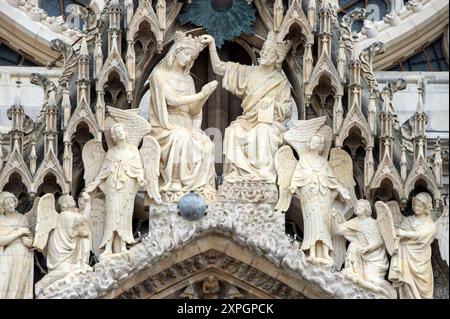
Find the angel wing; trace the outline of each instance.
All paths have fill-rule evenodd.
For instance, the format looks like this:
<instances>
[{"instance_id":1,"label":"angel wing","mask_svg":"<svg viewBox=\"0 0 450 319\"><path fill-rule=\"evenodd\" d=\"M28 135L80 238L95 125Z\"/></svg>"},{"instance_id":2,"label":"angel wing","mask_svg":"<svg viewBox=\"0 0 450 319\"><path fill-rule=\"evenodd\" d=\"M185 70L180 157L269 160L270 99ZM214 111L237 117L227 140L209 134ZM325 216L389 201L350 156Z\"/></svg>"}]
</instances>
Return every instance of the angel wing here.
<instances>
[{"instance_id":1,"label":"angel wing","mask_svg":"<svg viewBox=\"0 0 450 319\"><path fill-rule=\"evenodd\" d=\"M100 170L106 153L103 148L102 143L95 140L96 139L92 139L87 142L83 148L82 153L82 159L84 167L84 178L86 186L93 181L98 174Z\"/></svg>"},{"instance_id":2,"label":"angel wing","mask_svg":"<svg viewBox=\"0 0 450 319\"><path fill-rule=\"evenodd\" d=\"M160 173L159 166L161 150L158 142L151 136L148 135L144 137L140 153L145 175L145 178L147 182L146 190L149 197L154 199L158 203L162 203L161 197L159 192L159 188L158 181Z\"/></svg>"},{"instance_id":3,"label":"angel wing","mask_svg":"<svg viewBox=\"0 0 450 319\"><path fill-rule=\"evenodd\" d=\"M26 213L24 215L27 220L30 227L30 230L34 233L36 227L37 219L37 210L38 204L40 200L40 197L36 197L34 200L32 208Z\"/></svg>"},{"instance_id":4,"label":"angel wing","mask_svg":"<svg viewBox=\"0 0 450 319\"><path fill-rule=\"evenodd\" d=\"M340 235L335 235L334 232L332 236L333 254L333 265L337 270L341 270L343 264L345 260L346 252L346 241L345 237ZM341 211L337 209L333 209L332 218L335 218L338 224L345 223L346 219L344 215Z\"/></svg>"},{"instance_id":5,"label":"angel wing","mask_svg":"<svg viewBox=\"0 0 450 319\"><path fill-rule=\"evenodd\" d=\"M399 206L397 201L393 200L385 203L389 208L392 215L394 226L395 228L399 228L400 226L403 222L406 217L402 214Z\"/></svg>"},{"instance_id":6,"label":"angel wing","mask_svg":"<svg viewBox=\"0 0 450 319\"><path fill-rule=\"evenodd\" d=\"M134 109L124 110L108 106L107 105L107 109L109 113L109 117L105 120L105 137L109 148L113 144L111 138L110 129L113 125L118 123L123 125L127 133L127 142L137 147L138 147L144 136L148 134L151 130L151 126L148 121L139 115L139 109Z\"/></svg>"},{"instance_id":7,"label":"angel wing","mask_svg":"<svg viewBox=\"0 0 450 319\"><path fill-rule=\"evenodd\" d=\"M332 140L332 128L326 125L326 117L324 116L309 120L300 120L293 122L293 126L290 130L284 134L284 139L288 144L292 146L300 157L304 154L303 153L308 151L308 143L309 139L312 135L317 133L321 134L324 138L325 142L324 150L322 155L328 159L328 153L330 149Z\"/></svg>"},{"instance_id":8,"label":"angel wing","mask_svg":"<svg viewBox=\"0 0 450 319\"><path fill-rule=\"evenodd\" d=\"M42 251L43 251L47 243L48 238L50 233L56 226L59 214L55 209L55 199L53 194L45 194L39 201L37 208L37 220L35 232L35 236L33 244L34 247Z\"/></svg>"},{"instance_id":9,"label":"angel wing","mask_svg":"<svg viewBox=\"0 0 450 319\"><path fill-rule=\"evenodd\" d=\"M275 153L274 162L278 177L277 183L279 187L279 199L276 205L276 210L282 212L288 211L292 197L292 195L289 190L291 179L297 164L297 161L290 146L286 145L283 146Z\"/></svg>"},{"instance_id":10,"label":"angel wing","mask_svg":"<svg viewBox=\"0 0 450 319\"><path fill-rule=\"evenodd\" d=\"M447 265L449 265L449 209L448 205L446 205L442 214L436 221L437 231L436 238L438 241L440 254L442 259L446 261Z\"/></svg>"},{"instance_id":11,"label":"angel wing","mask_svg":"<svg viewBox=\"0 0 450 319\"><path fill-rule=\"evenodd\" d=\"M329 163L337 179L350 193L351 198L350 202L351 206L355 207L357 199L354 187L355 187L356 183L353 177L353 162L351 156L345 151L341 149L337 148L332 148L330 154Z\"/></svg>"},{"instance_id":12,"label":"angel wing","mask_svg":"<svg viewBox=\"0 0 450 319\"><path fill-rule=\"evenodd\" d=\"M90 224L91 236L91 243L92 251L97 258L100 254L100 245L103 238L104 232L104 227L106 218L105 213L105 208L106 204L104 199L97 197L92 201L91 214Z\"/></svg>"},{"instance_id":13,"label":"angel wing","mask_svg":"<svg viewBox=\"0 0 450 319\"><path fill-rule=\"evenodd\" d=\"M375 204L377 215L377 221L380 231L385 243L386 248L388 252L391 256L396 254L398 249L398 239L395 233L394 222L392 213L390 207L382 201L377 201Z\"/></svg>"}]
</instances>

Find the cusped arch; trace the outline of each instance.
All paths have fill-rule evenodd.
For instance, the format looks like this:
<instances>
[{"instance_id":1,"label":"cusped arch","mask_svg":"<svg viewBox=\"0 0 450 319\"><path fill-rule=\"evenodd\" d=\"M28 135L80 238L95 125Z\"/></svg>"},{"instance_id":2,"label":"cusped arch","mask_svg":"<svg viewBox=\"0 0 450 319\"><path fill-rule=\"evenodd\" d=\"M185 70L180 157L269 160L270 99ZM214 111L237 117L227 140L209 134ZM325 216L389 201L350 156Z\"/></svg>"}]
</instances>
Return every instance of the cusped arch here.
<instances>
[{"instance_id":1,"label":"cusped arch","mask_svg":"<svg viewBox=\"0 0 450 319\"><path fill-rule=\"evenodd\" d=\"M384 180L389 180L392 184L393 188L401 198L404 198L403 183L401 178L394 166L390 163L383 162L379 167L370 185L370 189L374 190L380 187Z\"/></svg>"},{"instance_id":2,"label":"cusped arch","mask_svg":"<svg viewBox=\"0 0 450 319\"><path fill-rule=\"evenodd\" d=\"M127 69L118 64L114 64L112 65L111 65L102 72L97 83L97 88L96 86L97 91L103 91L105 84L109 81L109 77L113 74L116 73L120 81L124 86L124 87L127 91L130 90L130 80Z\"/></svg>"},{"instance_id":3,"label":"cusped arch","mask_svg":"<svg viewBox=\"0 0 450 319\"><path fill-rule=\"evenodd\" d=\"M3 168L0 175L0 189L3 189L6 184L8 183L9 179L12 174L17 173L21 178L23 183L27 189L28 192L34 192L33 184L32 181L32 177L30 173L29 169L25 163L22 156L18 150L14 148Z\"/></svg>"},{"instance_id":4,"label":"cusped arch","mask_svg":"<svg viewBox=\"0 0 450 319\"><path fill-rule=\"evenodd\" d=\"M373 137L370 131L361 121L353 120L346 123L344 123L340 132L336 140L336 145L341 146L342 146L346 138L349 137L349 134L351 130L356 128L361 132L361 136L366 142L366 147L373 147L374 145Z\"/></svg>"},{"instance_id":5,"label":"cusped arch","mask_svg":"<svg viewBox=\"0 0 450 319\"><path fill-rule=\"evenodd\" d=\"M69 184L66 179L64 172L60 164L53 151L49 151L45 158L41 164L37 172L33 181L33 186L36 191L44 181L44 179L48 174L52 174L56 179L56 183L60 186L63 193L69 193Z\"/></svg>"},{"instance_id":6,"label":"cusped arch","mask_svg":"<svg viewBox=\"0 0 450 319\"><path fill-rule=\"evenodd\" d=\"M70 142L73 136L76 132L79 125L84 123L88 128L90 133L98 140L101 138L100 130L97 123L94 115L91 109L87 104L85 100L82 100L79 106L72 115L65 129L64 136L64 142Z\"/></svg>"},{"instance_id":7,"label":"cusped arch","mask_svg":"<svg viewBox=\"0 0 450 319\"><path fill-rule=\"evenodd\" d=\"M148 23L150 26L150 30L154 35L156 40L162 42L164 35L160 28L156 15L153 10L151 6L149 10L143 9L141 4L138 8L131 21L127 33L127 39L134 41L142 23Z\"/></svg>"},{"instance_id":8,"label":"cusped arch","mask_svg":"<svg viewBox=\"0 0 450 319\"><path fill-rule=\"evenodd\" d=\"M406 195L410 194L415 188L417 182L422 181L426 184L427 189L431 192L433 198L438 199L441 197L441 193L439 187L434 179L430 178L429 174L424 173L420 173L418 174L410 175L405 182L404 193Z\"/></svg>"},{"instance_id":9,"label":"cusped arch","mask_svg":"<svg viewBox=\"0 0 450 319\"><path fill-rule=\"evenodd\" d=\"M279 30L278 36L278 40L281 41L288 35L289 31L293 25L297 24L300 28L308 43L314 43L314 36L312 32L312 28L307 18L304 13L301 5L299 0L293 0L288 10L287 11Z\"/></svg>"},{"instance_id":10,"label":"cusped arch","mask_svg":"<svg viewBox=\"0 0 450 319\"><path fill-rule=\"evenodd\" d=\"M316 73L313 72L308 82L309 82L305 87L305 94L306 96L310 96L312 95L315 88L319 85L319 81L324 77L328 79L329 80L331 85L334 89L336 93L336 95L342 96L343 92L342 88L341 81L333 72L328 69L330 68L322 68Z\"/></svg>"}]
</instances>

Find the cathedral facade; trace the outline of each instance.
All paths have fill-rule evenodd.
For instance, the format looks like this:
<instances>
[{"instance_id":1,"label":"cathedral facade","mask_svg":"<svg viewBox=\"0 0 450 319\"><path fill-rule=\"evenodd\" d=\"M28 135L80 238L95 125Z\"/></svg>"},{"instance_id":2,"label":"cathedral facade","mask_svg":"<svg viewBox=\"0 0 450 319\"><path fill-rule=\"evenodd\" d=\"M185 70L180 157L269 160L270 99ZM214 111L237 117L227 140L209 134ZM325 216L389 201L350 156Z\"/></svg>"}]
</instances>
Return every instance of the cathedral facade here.
<instances>
[{"instance_id":1,"label":"cathedral facade","mask_svg":"<svg viewBox=\"0 0 450 319\"><path fill-rule=\"evenodd\" d=\"M448 125L449 3L444 0L172 0L0 0L0 298L30 299L77 298L119 298L228 299L255 298L293 299L318 298L449 299Z\"/></svg>"}]
</instances>

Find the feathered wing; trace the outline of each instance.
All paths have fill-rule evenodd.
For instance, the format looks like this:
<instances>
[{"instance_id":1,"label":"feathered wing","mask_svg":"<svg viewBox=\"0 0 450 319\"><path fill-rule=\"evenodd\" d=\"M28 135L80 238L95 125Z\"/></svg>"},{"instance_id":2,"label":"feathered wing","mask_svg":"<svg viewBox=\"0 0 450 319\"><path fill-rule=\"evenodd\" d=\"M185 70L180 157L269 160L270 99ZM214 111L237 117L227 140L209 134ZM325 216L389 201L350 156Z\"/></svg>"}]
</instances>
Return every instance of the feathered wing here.
<instances>
[{"instance_id":1,"label":"feathered wing","mask_svg":"<svg viewBox=\"0 0 450 319\"><path fill-rule=\"evenodd\" d=\"M109 113L109 117L105 120L105 137L109 148L112 146L112 142L110 132L110 130L113 125L118 123L123 125L127 133L127 142L137 147L138 147L144 136L148 134L151 130L151 126L148 121L139 115L139 109L132 109L124 110L108 106L107 105L107 109Z\"/></svg>"},{"instance_id":2,"label":"feathered wing","mask_svg":"<svg viewBox=\"0 0 450 319\"><path fill-rule=\"evenodd\" d=\"M333 257L333 265L337 270L341 270L343 264L345 260L346 252L346 241L345 237L340 235L335 235L333 231L332 233ZM334 209L332 218L336 218L336 222L339 224L345 223L346 219L344 215L340 210Z\"/></svg>"},{"instance_id":3,"label":"feathered wing","mask_svg":"<svg viewBox=\"0 0 450 319\"><path fill-rule=\"evenodd\" d=\"M37 210L38 204L40 200L40 197L36 197L34 200L32 208L26 213L24 215L27 220L31 231L34 233L36 228L37 218Z\"/></svg>"},{"instance_id":4,"label":"feathered wing","mask_svg":"<svg viewBox=\"0 0 450 319\"><path fill-rule=\"evenodd\" d=\"M143 164L144 172L147 183L146 189L148 196L158 203L162 203L158 182L160 173L159 166L161 150L158 142L151 136L148 135L144 137L141 149L140 150L141 159Z\"/></svg>"},{"instance_id":5,"label":"feathered wing","mask_svg":"<svg viewBox=\"0 0 450 319\"><path fill-rule=\"evenodd\" d=\"M398 249L398 239L395 233L395 231L393 215L389 206L385 203L381 201L377 201L375 204L375 208L377 213L377 221L379 228L381 234L384 240L386 248L388 252L391 256L397 253Z\"/></svg>"},{"instance_id":6,"label":"feathered wing","mask_svg":"<svg viewBox=\"0 0 450 319\"><path fill-rule=\"evenodd\" d=\"M324 116L309 120L300 120L293 122L293 126L289 131L285 133L284 138L285 142L293 147L299 156L300 158L303 154L303 153L308 151L308 142L310 137L314 134L320 133L323 136L325 141L324 150L322 155L328 159L328 153L330 149L332 141L332 128L326 125L326 117Z\"/></svg>"},{"instance_id":7,"label":"feathered wing","mask_svg":"<svg viewBox=\"0 0 450 319\"><path fill-rule=\"evenodd\" d=\"M82 153L82 159L84 167L84 176L85 184L87 185L95 179L99 172L106 154L103 148L102 143L95 140L96 139L92 139L87 142L83 148Z\"/></svg>"},{"instance_id":8,"label":"feathered wing","mask_svg":"<svg viewBox=\"0 0 450 319\"><path fill-rule=\"evenodd\" d=\"M43 251L47 243L48 238L51 231L56 227L59 214L58 213L55 208L55 199L53 194L45 194L39 201L37 208L37 221L35 231L35 235L34 239L33 246L41 251Z\"/></svg>"},{"instance_id":9,"label":"feathered wing","mask_svg":"<svg viewBox=\"0 0 450 319\"><path fill-rule=\"evenodd\" d=\"M400 227L400 226L405 218L406 218L401 212L399 205L397 201L393 200L385 203L389 208L392 215L394 226L396 228Z\"/></svg>"},{"instance_id":10,"label":"feathered wing","mask_svg":"<svg viewBox=\"0 0 450 319\"><path fill-rule=\"evenodd\" d=\"M442 214L436 221L437 231L436 238L438 241L440 254L442 259L446 261L447 265L449 265L449 209L448 205L446 205Z\"/></svg>"},{"instance_id":11,"label":"feathered wing","mask_svg":"<svg viewBox=\"0 0 450 319\"><path fill-rule=\"evenodd\" d=\"M97 197L92 201L91 216L90 221L91 239L91 243L92 251L95 256L99 257L100 253L100 245L103 238L104 232L104 227L106 218L105 213L105 209L106 205L105 200L106 199Z\"/></svg>"},{"instance_id":12,"label":"feathered wing","mask_svg":"<svg viewBox=\"0 0 450 319\"><path fill-rule=\"evenodd\" d=\"M275 153L274 162L278 177L277 182L279 189L279 197L278 201L276 205L276 210L282 212L288 211L292 197L292 195L289 189L293 173L297 164L297 161L290 146L286 145L283 146Z\"/></svg>"},{"instance_id":13,"label":"feathered wing","mask_svg":"<svg viewBox=\"0 0 450 319\"><path fill-rule=\"evenodd\" d=\"M357 199L354 187L355 187L356 183L353 176L353 162L351 156L345 151L341 149L335 148L331 148L330 154L329 163L336 178L350 193L351 198L350 202L351 206L355 207L356 205ZM345 216L347 218L351 216ZM349 212L351 213L351 209Z\"/></svg>"}]
</instances>

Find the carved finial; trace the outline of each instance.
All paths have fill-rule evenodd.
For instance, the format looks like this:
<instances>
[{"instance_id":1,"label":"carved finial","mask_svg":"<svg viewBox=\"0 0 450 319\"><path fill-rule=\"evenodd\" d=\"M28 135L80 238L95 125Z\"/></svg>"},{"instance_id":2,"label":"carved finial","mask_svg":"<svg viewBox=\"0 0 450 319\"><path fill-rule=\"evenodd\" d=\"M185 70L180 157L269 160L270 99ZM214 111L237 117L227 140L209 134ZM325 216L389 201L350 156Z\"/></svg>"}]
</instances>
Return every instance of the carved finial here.
<instances>
[{"instance_id":1,"label":"carved finial","mask_svg":"<svg viewBox=\"0 0 450 319\"><path fill-rule=\"evenodd\" d=\"M424 88L424 80L423 78L419 78L417 86L418 85L417 89L418 95L418 100L416 110L417 113L423 113L423 106Z\"/></svg>"},{"instance_id":2,"label":"carved finial","mask_svg":"<svg viewBox=\"0 0 450 319\"><path fill-rule=\"evenodd\" d=\"M84 32L81 37L81 41L80 52L80 57L84 57L89 56L89 52L87 46L86 36Z\"/></svg>"}]
</instances>

